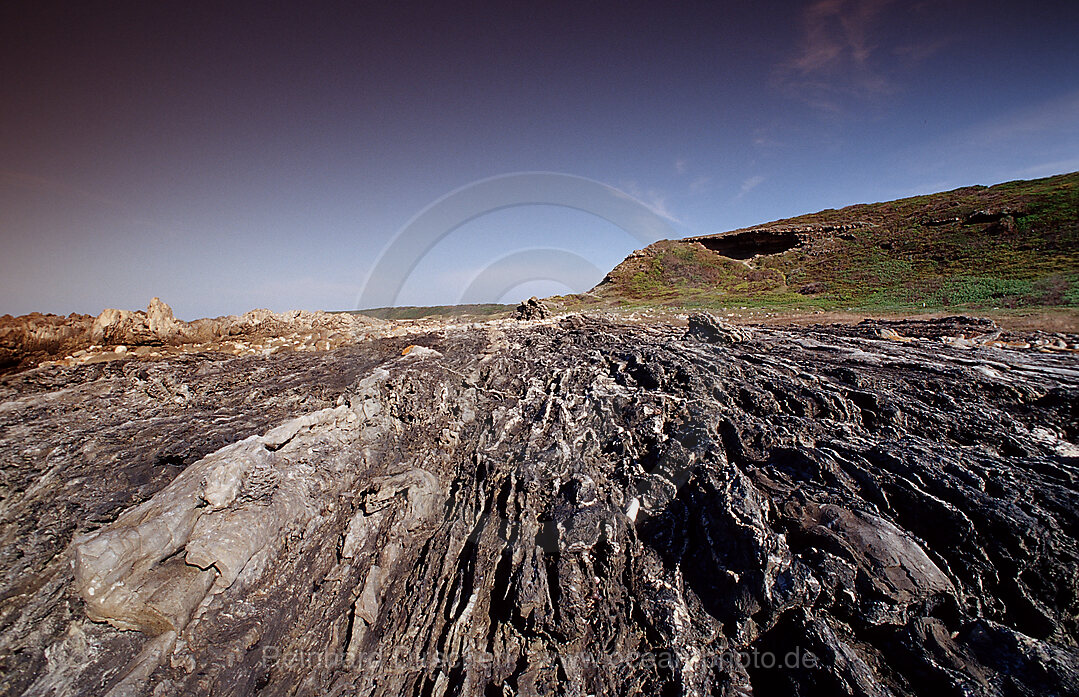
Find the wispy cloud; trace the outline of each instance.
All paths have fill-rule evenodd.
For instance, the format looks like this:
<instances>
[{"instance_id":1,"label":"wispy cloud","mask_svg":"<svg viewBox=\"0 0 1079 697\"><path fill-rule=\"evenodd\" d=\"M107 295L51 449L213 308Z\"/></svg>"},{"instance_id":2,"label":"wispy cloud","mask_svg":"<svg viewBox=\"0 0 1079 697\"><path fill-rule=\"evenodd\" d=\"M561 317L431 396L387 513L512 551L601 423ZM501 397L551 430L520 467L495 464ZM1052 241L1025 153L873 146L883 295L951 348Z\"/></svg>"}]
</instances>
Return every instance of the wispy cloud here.
<instances>
[{"instance_id":1,"label":"wispy cloud","mask_svg":"<svg viewBox=\"0 0 1079 697\"><path fill-rule=\"evenodd\" d=\"M738 195L734 198L740 199L767 179L763 176L759 175L755 175L745 179L742 183Z\"/></svg>"},{"instance_id":2,"label":"wispy cloud","mask_svg":"<svg viewBox=\"0 0 1079 697\"><path fill-rule=\"evenodd\" d=\"M1018 170L1014 175L1019 178L1038 178L1079 171L1079 158L1075 158L1068 160L1060 160L1049 162L1045 162Z\"/></svg>"},{"instance_id":3,"label":"wispy cloud","mask_svg":"<svg viewBox=\"0 0 1079 697\"><path fill-rule=\"evenodd\" d=\"M951 43L951 39L947 37L930 37L897 46L891 51L897 58L905 59L913 63L919 63L928 59L943 49Z\"/></svg>"},{"instance_id":4,"label":"wispy cloud","mask_svg":"<svg viewBox=\"0 0 1079 697\"><path fill-rule=\"evenodd\" d=\"M704 174L696 174L690 171L689 161L683 157L675 161L675 170L679 176L684 177L695 174L689 181L685 193L689 195L697 195L705 192L712 188L712 177Z\"/></svg>"},{"instance_id":5,"label":"wispy cloud","mask_svg":"<svg viewBox=\"0 0 1079 697\"><path fill-rule=\"evenodd\" d=\"M1019 168L1001 167L998 176L1002 178L1036 178L1079 170L1079 158L1068 156L1076 153L1079 146L1079 92L1075 92L1042 102L983 122L953 136L948 147L967 157L966 153L1020 153L1019 161L1026 160L1033 163Z\"/></svg>"},{"instance_id":6,"label":"wispy cloud","mask_svg":"<svg viewBox=\"0 0 1079 697\"><path fill-rule=\"evenodd\" d=\"M752 141L753 145L762 148L778 148L784 146L783 142L774 136L774 134L769 130L761 128L754 131Z\"/></svg>"},{"instance_id":7,"label":"wispy cloud","mask_svg":"<svg viewBox=\"0 0 1079 697\"><path fill-rule=\"evenodd\" d=\"M974 126L961 136L962 140L985 146L1020 139L1025 137L1051 134L1059 138L1079 134L1079 92L1075 92L1036 104Z\"/></svg>"},{"instance_id":8,"label":"wispy cloud","mask_svg":"<svg viewBox=\"0 0 1079 697\"><path fill-rule=\"evenodd\" d=\"M881 50L877 39L886 13L895 0L817 0L806 9L802 17L802 35L797 54L776 67L774 81L780 88L818 110L841 112L843 100L850 97L873 98L893 93L898 87L877 66L876 56Z\"/></svg>"},{"instance_id":9,"label":"wispy cloud","mask_svg":"<svg viewBox=\"0 0 1079 697\"><path fill-rule=\"evenodd\" d=\"M1058 168L1076 162L1076 158L1066 157L1076 151L1076 146L1079 142L1079 91L1064 95L989 118L949 133L945 138L916 151L917 157L935 161L943 158L957 160L984 159L1000 153L1023 154L1034 162L1043 161L1042 165L1028 165L1026 169L1008 169L1017 176L1037 176L1037 172Z\"/></svg>"},{"instance_id":10,"label":"wispy cloud","mask_svg":"<svg viewBox=\"0 0 1079 697\"><path fill-rule=\"evenodd\" d=\"M933 176L916 194L942 190L976 182L987 185L1009 180L1035 178L1079 170L1079 105L1079 92L1073 92L996 115L948 132L941 137L908 150L896 158L894 166L916 172L919 180Z\"/></svg>"},{"instance_id":11,"label":"wispy cloud","mask_svg":"<svg viewBox=\"0 0 1079 697\"><path fill-rule=\"evenodd\" d=\"M685 223L670 208L668 203L669 197L666 193L654 188L642 188L632 181L622 185L620 188L639 202L656 214L673 222L680 224Z\"/></svg>"},{"instance_id":12,"label":"wispy cloud","mask_svg":"<svg viewBox=\"0 0 1079 697\"><path fill-rule=\"evenodd\" d=\"M691 194L698 194L706 191L711 188L712 178L708 176L698 176L689 184L689 190Z\"/></svg>"}]
</instances>

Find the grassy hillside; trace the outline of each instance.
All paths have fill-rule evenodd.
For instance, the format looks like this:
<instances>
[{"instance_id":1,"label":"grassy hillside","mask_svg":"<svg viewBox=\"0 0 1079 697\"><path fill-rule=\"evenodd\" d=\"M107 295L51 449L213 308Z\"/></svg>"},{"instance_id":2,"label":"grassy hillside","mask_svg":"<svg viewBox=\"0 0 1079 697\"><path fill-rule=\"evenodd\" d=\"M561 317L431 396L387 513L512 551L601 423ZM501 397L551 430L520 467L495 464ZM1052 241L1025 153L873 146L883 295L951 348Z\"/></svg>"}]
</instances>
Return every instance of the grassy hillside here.
<instances>
[{"instance_id":1,"label":"grassy hillside","mask_svg":"<svg viewBox=\"0 0 1079 697\"><path fill-rule=\"evenodd\" d=\"M1016 181L989 187L975 186L937 194L829 210L717 235L658 242L622 261L589 295L562 298L566 306L596 303L630 306L722 307L735 305L787 309L955 309L970 308L1079 307L1079 172L1033 181Z\"/></svg>"},{"instance_id":2,"label":"grassy hillside","mask_svg":"<svg viewBox=\"0 0 1079 697\"><path fill-rule=\"evenodd\" d=\"M472 304L441 306L410 306L377 308L365 310L347 311L353 314L360 314L380 319L403 320L436 318L464 320L472 320L485 319L510 315L517 306L492 303L488 304Z\"/></svg>"}]
</instances>

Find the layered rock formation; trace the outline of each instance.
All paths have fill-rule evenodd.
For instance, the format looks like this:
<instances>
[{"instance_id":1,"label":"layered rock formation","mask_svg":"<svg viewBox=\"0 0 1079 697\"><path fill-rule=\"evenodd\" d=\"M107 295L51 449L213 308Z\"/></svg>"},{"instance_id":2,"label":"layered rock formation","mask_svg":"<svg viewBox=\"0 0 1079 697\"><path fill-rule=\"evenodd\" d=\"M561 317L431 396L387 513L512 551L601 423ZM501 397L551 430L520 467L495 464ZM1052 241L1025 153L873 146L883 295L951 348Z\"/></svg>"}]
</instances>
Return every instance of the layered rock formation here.
<instances>
[{"instance_id":1,"label":"layered rock formation","mask_svg":"<svg viewBox=\"0 0 1079 697\"><path fill-rule=\"evenodd\" d=\"M1079 687L1079 545L1079 418L1079 365L1067 351L948 346L917 325L742 330L705 316L686 326L633 324L579 316L556 321L507 322L359 342L332 351L238 358L215 354L36 368L0 380L0 693L12 695L125 694L495 695L588 694L748 695L1075 694Z\"/></svg>"}]
</instances>

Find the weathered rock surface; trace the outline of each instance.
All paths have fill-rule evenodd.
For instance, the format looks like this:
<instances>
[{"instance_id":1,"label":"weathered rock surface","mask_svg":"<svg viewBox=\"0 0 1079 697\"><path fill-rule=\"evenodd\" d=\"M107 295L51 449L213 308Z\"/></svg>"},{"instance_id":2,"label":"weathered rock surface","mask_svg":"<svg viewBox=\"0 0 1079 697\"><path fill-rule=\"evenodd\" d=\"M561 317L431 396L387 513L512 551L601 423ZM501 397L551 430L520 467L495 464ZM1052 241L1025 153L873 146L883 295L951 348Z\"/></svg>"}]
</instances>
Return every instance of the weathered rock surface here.
<instances>
[{"instance_id":1,"label":"weathered rock surface","mask_svg":"<svg viewBox=\"0 0 1079 697\"><path fill-rule=\"evenodd\" d=\"M1073 354L888 339L871 327L757 328L735 343L668 325L621 325L605 319L577 317L544 324L504 322L406 337L373 338L331 351L237 358L217 354L38 368L0 378L0 693L11 695L133 694L476 695L542 694L831 695L1065 695L1079 692L1079 418L1079 368Z\"/></svg>"},{"instance_id":2,"label":"weathered rock surface","mask_svg":"<svg viewBox=\"0 0 1079 697\"><path fill-rule=\"evenodd\" d=\"M516 309L517 318L521 320L528 320L545 319L550 317L550 311L546 305L536 297L534 296L520 303Z\"/></svg>"},{"instance_id":3,"label":"weathered rock surface","mask_svg":"<svg viewBox=\"0 0 1079 697\"><path fill-rule=\"evenodd\" d=\"M708 313L700 313L689 316L688 321L687 338L695 338L699 340L714 343L738 343L748 340L751 336L751 331L746 328L729 323Z\"/></svg>"},{"instance_id":4,"label":"weathered rock surface","mask_svg":"<svg viewBox=\"0 0 1079 697\"><path fill-rule=\"evenodd\" d=\"M0 316L0 374L33 366L50 359L78 363L91 362L103 353L111 353L119 346L122 354L132 347L154 348L198 345L198 352L214 350L235 353L244 353L228 342L236 339L255 340L278 339L277 346L307 350L327 350L365 337L368 331L386 323L364 316L351 314L299 311L276 313L263 309L256 309L239 316L233 315L185 322L175 319L172 308L155 296L144 311L131 311L108 308L96 317L74 314L64 317L36 313L18 317Z\"/></svg>"}]
</instances>

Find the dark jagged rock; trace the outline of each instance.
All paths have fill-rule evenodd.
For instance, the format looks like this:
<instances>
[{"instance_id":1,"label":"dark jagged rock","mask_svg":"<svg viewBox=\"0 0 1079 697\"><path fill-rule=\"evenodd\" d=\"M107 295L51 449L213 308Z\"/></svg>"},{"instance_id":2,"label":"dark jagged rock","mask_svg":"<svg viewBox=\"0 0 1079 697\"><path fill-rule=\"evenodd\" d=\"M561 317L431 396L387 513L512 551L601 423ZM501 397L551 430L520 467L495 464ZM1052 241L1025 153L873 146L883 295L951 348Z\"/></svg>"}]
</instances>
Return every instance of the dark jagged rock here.
<instances>
[{"instance_id":1,"label":"dark jagged rock","mask_svg":"<svg viewBox=\"0 0 1079 697\"><path fill-rule=\"evenodd\" d=\"M1079 368L1072 354L884 339L862 328L755 329L747 341L702 342L679 328L576 316L553 326L505 322L360 343L326 352L235 358L217 354L38 368L0 380L0 688L2 694L451 695L565 694L808 695L1064 695L1079 692L1079 458Z\"/></svg>"},{"instance_id":2,"label":"dark jagged rock","mask_svg":"<svg viewBox=\"0 0 1079 697\"><path fill-rule=\"evenodd\" d=\"M546 305L536 297L534 296L518 305L516 312L517 320L527 320L546 319L550 316L550 312Z\"/></svg>"},{"instance_id":3,"label":"dark jagged rock","mask_svg":"<svg viewBox=\"0 0 1079 697\"><path fill-rule=\"evenodd\" d=\"M703 341L714 343L738 343L748 340L751 336L750 330L726 322L708 313L699 313L689 316L688 321L687 336Z\"/></svg>"}]
</instances>

